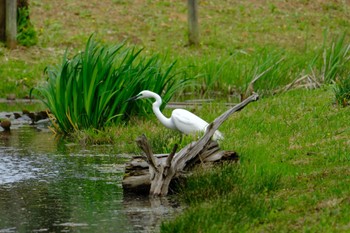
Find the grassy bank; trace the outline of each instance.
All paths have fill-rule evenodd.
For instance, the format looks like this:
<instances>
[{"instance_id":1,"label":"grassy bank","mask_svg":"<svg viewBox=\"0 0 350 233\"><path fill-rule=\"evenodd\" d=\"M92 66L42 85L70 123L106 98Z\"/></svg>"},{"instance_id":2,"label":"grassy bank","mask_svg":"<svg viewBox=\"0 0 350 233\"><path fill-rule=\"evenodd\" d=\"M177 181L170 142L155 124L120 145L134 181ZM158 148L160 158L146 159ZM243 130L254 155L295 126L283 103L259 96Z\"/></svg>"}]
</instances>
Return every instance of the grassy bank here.
<instances>
[{"instance_id":1,"label":"grassy bank","mask_svg":"<svg viewBox=\"0 0 350 233\"><path fill-rule=\"evenodd\" d=\"M237 150L241 159L240 164L228 165L209 171L199 170L186 184L180 195L190 208L173 222L162 225L162 232L285 232L293 231L300 232L333 232L350 231L348 217L350 213L349 202L350 189L349 184L349 168L350 156L349 143L350 131L348 124L350 110L334 106L330 90L317 90L315 91L295 91L268 99L264 99L253 104L231 118L223 126L223 130L227 137L223 143L224 148Z\"/></svg>"}]
</instances>

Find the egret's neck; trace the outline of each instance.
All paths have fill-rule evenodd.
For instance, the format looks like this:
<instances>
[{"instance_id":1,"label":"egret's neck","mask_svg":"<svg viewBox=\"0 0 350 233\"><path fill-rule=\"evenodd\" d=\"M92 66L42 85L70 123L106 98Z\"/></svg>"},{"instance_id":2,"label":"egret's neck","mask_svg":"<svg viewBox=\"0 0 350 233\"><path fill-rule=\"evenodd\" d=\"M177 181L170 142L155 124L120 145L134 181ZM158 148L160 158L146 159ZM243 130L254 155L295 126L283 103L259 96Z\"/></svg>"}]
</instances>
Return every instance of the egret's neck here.
<instances>
[{"instance_id":1,"label":"egret's neck","mask_svg":"<svg viewBox=\"0 0 350 233\"><path fill-rule=\"evenodd\" d=\"M152 108L154 113L160 122L166 127L172 129L176 129L175 125L174 124L171 119L164 116L160 110L160 107L162 103L160 96L156 95L158 96L154 96L154 97L156 101L153 103Z\"/></svg>"}]
</instances>

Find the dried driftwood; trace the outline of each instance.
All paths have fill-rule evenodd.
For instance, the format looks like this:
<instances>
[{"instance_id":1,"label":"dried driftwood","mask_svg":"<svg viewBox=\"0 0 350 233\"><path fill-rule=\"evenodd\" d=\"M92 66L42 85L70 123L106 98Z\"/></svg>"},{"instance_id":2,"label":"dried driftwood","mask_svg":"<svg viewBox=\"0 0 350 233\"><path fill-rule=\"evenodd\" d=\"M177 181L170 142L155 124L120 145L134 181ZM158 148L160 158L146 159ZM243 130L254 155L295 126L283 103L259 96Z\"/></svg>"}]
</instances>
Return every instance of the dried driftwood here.
<instances>
[{"instance_id":1,"label":"dried driftwood","mask_svg":"<svg viewBox=\"0 0 350 233\"><path fill-rule=\"evenodd\" d=\"M211 138L220 125L233 113L242 109L248 104L258 99L258 94L254 93L243 101L227 111L217 118L208 126L206 132L198 141L192 142L176 153L177 145L175 145L172 151L168 156L160 155L155 156L152 151L151 147L148 142L146 137L143 135L138 138L136 142L146 155L146 161L142 160L143 157L138 157L131 161L126 167L126 174L123 180L123 188L126 190L149 190L150 195L158 195L163 196L168 194L170 182L175 178L182 176L188 169L192 168L195 163L210 163L224 159L223 158L237 160L237 155L233 152L221 151L218 144L216 141L211 140Z\"/></svg>"},{"instance_id":2,"label":"dried driftwood","mask_svg":"<svg viewBox=\"0 0 350 233\"><path fill-rule=\"evenodd\" d=\"M279 89L274 92L275 94L279 93L283 93L288 91L292 89L299 89L303 88L308 89L313 89L320 88L322 83L321 81L316 78L316 76L312 70L312 75L305 75L301 77L296 79L284 87Z\"/></svg>"}]
</instances>

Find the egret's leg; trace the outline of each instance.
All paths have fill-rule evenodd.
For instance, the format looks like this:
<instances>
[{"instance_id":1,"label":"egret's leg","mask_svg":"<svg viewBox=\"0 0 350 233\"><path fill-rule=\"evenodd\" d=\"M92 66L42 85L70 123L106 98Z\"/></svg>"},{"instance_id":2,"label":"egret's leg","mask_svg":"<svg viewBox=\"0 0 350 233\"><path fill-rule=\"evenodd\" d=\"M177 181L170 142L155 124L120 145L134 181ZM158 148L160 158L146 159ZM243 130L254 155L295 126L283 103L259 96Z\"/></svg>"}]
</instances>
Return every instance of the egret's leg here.
<instances>
[{"instance_id":1,"label":"egret's leg","mask_svg":"<svg viewBox=\"0 0 350 233\"><path fill-rule=\"evenodd\" d=\"M181 133L180 137L180 141L179 145L183 146L182 145L182 143L184 138L184 134Z\"/></svg>"}]
</instances>

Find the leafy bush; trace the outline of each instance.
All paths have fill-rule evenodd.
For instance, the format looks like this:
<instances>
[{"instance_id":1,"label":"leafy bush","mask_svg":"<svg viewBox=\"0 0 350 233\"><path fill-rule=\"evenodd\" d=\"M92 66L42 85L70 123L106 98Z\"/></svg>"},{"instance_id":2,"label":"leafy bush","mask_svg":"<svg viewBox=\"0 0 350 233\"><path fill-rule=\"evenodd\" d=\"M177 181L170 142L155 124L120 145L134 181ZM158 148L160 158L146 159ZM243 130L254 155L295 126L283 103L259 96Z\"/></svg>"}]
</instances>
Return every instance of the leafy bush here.
<instances>
[{"instance_id":1,"label":"leafy bush","mask_svg":"<svg viewBox=\"0 0 350 233\"><path fill-rule=\"evenodd\" d=\"M163 69L163 63L157 55L148 58L141 55L142 49L137 49L134 47L126 47L124 43L113 46L104 46L96 42L90 37L86 45L85 51L77 54L71 59L67 59L67 51L63 58L62 64L54 67L49 67L45 70L48 77L48 81L36 88L43 97L43 101L54 116L54 123L55 129L65 133L83 129L92 128L99 129L112 122L119 123L128 119L130 115L135 114L144 115L151 110L151 105L143 105L139 102L124 102L129 98L137 94L142 90L146 89L151 90L162 95L164 103L167 103L173 95L175 91L183 85L186 81L178 81L172 71L174 64L173 63Z\"/></svg>"}]
</instances>

